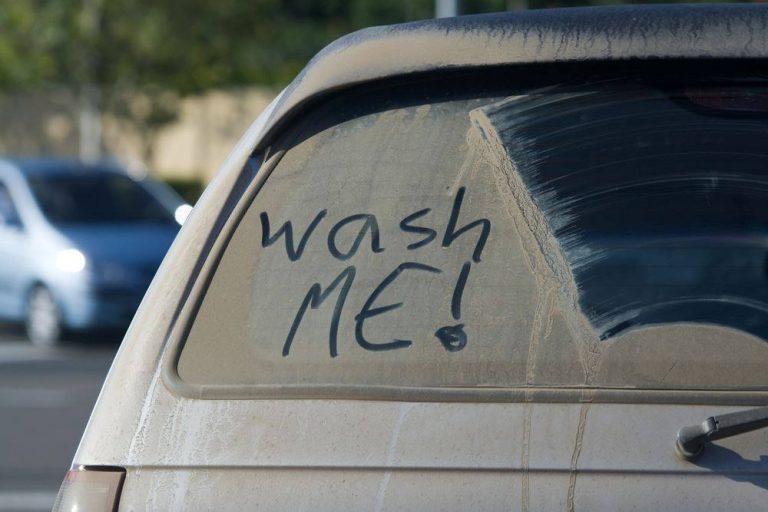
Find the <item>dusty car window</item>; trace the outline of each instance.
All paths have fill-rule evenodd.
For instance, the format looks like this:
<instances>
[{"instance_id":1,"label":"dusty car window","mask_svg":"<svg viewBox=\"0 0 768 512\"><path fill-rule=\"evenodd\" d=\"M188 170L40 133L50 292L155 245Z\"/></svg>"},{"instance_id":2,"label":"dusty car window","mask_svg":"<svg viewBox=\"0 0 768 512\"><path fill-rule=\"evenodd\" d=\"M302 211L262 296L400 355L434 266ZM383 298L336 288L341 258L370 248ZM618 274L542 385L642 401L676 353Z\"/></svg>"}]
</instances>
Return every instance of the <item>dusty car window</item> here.
<instances>
[{"instance_id":1,"label":"dusty car window","mask_svg":"<svg viewBox=\"0 0 768 512\"><path fill-rule=\"evenodd\" d=\"M593 83L414 99L371 106L364 93L329 100L303 117L274 146L287 150L245 213L223 255L184 344L177 366L181 380L195 385L372 385L406 387L593 387L659 389L768 389L768 207L768 94L762 83L655 83L609 80Z\"/></svg>"}]
</instances>

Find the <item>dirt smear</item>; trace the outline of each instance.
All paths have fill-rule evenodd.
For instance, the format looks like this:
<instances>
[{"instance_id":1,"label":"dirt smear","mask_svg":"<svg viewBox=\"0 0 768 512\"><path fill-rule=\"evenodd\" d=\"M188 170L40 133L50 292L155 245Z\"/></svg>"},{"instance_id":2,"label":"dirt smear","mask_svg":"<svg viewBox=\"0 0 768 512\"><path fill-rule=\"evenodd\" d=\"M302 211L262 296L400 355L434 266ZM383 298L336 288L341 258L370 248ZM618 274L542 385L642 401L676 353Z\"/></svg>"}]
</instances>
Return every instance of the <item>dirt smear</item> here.
<instances>
[{"instance_id":1,"label":"dirt smear","mask_svg":"<svg viewBox=\"0 0 768 512\"><path fill-rule=\"evenodd\" d=\"M521 240L527 264L537 283L537 301L533 316L526 365L526 386L529 390L535 383L536 366L540 344L549 336L556 313L561 315L577 347L585 378L584 386L592 385L597 375L604 350L610 344L602 341L580 308L578 287L562 246L555 235L550 221L534 201L515 163L515 156L508 151L488 114L488 109L503 108L505 103L512 102L516 98L509 98L501 102L471 111L470 116L471 127L467 134L468 156L475 164L470 168L464 163L457 179L463 179L465 175L489 171L505 208ZM521 456L522 475L521 484L521 510L528 510L530 497L529 468L533 405L527 392ZM585 390L572 456L566 508L573 511L578 461L581 451L591 393ZM562 205L561 212L567 216L567 205Z\"/></svg>"},{"instance_id":2,"label":"dirt smear","mask_svg":"<svg viewBox=\"0 0 768 512\"><path fill-rule=\"evenodd\" d=\"M575 495L577 475L578 475L577 467L583 444L583 440L586 424L587 416L590 406L589 402L581 405L578 427L575 438L574 447L571 458L569 482L566 501L566 510L569 512L574 512L575 508Z\"/></svg>"},{"instance_id":3,"label":"dirt smear","mask_svg":"<svg viewBox=\"0 0 768 512\"><path fill-rule=\"evenodd\" d=\"M515 165L515 157L508 152L496 128L488 117L486 109L504 107L503 102L473 110L470 114L471 127L467 135L467 143L476 153L476 167L489 169L504 205L521 239L528 265L537 283L538 296L531 336L526 374L527 385L533 384L538 346L552 322L555 312L561 314L577 346L585 376L585 385L591 385L597 373L602 353L606 345L584 315L579 304L579 293L573 273L560 243L554 234L549 221L534 201Z\"/></svg>"}]
</instances>

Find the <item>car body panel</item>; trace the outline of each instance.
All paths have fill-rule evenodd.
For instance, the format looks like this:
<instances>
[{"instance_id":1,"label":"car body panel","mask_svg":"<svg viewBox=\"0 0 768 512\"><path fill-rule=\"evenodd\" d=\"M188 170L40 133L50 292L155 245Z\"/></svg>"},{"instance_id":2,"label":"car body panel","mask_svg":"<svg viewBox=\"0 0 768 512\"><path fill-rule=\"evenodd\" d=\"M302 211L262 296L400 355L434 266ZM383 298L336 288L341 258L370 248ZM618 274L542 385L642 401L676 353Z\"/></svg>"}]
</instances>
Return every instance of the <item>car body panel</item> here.
<instances>
[{"instance_id":1,"label":"car body panel","mask_svg":"<svg viewBox=\"0 0 768 512\"><path fill-rule=\"evenodd\" d=\"M74 459L74 465L124 466L128 472L120 510L166 509L337 510L341 509L512 510L644 510L759 509L765 502L768 485L768 431L759 431L719 442L694 464L679 460L673 450L677 429L743 407L707 404L708 398L695 397L679 405L596 403L588 390L576 390L580 397L572 403L531 403L524 395L496 403L399 401L313 399L229 399L182 396L168 387L163 368L174 364L169 344L185 326L178 321L201 288L199 281L216 264L206 257L226 242L218 238L246 190L266 180L270 160L253 176L248 162L255 149L268 145L272 133L315 96L352 84L448 67L470 67L536 62L646 58L768 58L767 8L755 6L668 6L661 8L580 9L427 22L365 31L341 40L322 52L252 125L204 193L161 266L119 350ZM765 404L764 396L748 394L744 404Z\"/></svg>"},{"instance_id":2,"label":"car body panel","mask_svg":"<svg viewBox=\"0 0 768 512\"><path fill-rule=\"evenodd\" d=\"M676 510L716 509L738 497L736 510L750 510L765 501L765 449L768 437L764 431L720 442L695 464L684 463L673 454L674 434L679 426L699 422L703 415L738 410L724 407L592 404L430 404L418 403L303 401L178 401L159 387L149 396L154 412L146 417L127 460L128 476L122 504L126 510L143 508L146 504L167 509L286 510L300 508L309 502L314 510L333 510L347 502L354 508L392 510L408 506L430 510L476 508L483 510L562 508L645 510L669 507ZM722 472L730 482L724 486Z\"/></svg>"}]
</instances>

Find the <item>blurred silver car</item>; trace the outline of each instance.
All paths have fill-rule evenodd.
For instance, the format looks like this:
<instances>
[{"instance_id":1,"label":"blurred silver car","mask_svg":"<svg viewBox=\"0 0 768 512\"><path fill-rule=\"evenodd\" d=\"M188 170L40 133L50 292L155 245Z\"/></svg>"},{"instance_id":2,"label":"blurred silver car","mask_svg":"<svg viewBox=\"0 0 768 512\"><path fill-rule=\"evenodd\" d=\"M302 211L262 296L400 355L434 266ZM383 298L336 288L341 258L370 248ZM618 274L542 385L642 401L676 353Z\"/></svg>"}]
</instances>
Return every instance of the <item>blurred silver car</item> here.
<instances>
[{"instance_id":1,"label":"blurred silver car","mask_svg":"<svg viewBox=\"0 0 768 512\"><path fill-rule=\"evenodd\" d=\"M58 511L93 505L93 510L524 510L764 510L768 499L768 410L768 363L768 31L768 7L755 5L685 5L557 10L437 20L365 30L338 41L319 54L253 125L210 185L158 272L121 346L60 492Z\"/></svg>"},{"instance_id":2,"label":"blurred silver car","mask_svg":"<svg viewBox=\"0 0 768 512\"><path fill-rule=\"evenodd\" d=\"M126 328L161 261L176 235L185 210L182 200L167 187L148 178L135 179L115 165L92 164L56 159L0 159L0 319L25 322L30 341L42 345L51 345L59 340L64 329Z\"/></svg>"}]
</instances>

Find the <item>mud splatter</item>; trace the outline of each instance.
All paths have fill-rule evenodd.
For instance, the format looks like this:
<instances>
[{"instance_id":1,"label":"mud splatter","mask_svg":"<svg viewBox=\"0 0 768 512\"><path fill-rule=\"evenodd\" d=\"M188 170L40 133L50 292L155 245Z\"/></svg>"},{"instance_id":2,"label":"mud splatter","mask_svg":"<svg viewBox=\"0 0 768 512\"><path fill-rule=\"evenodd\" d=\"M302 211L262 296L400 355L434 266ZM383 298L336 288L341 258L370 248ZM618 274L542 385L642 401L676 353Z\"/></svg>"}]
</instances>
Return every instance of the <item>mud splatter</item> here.
<instances>
[{"instance_id":1,"label":"mud splatter","mask_svg":"<svg viewBox=\"0 0 768 512\"><path fill-rule=\"evenodd\" d=\"M590 403L586 403L581 406L579 421L572 454L570 466L570 473L566 505L567 512L574 512L574 504L578 462L582 448L587 416L590 407Z\"/></svg>"},{"instance_id":2,"label":"mud splatter","mask_svg":"<svg viewBox=\"0 0 768 512\"><path fill-rule=\"evenodd\" d=\"M396 449L399 437L400 431L405 419L414 407L415 404L402 404L400 408L400 412L392 431L387 451L386 464L387 468L380 483L375 500L375 504L374 511L379 512L383 509L384 500L391 476L391 472L388 468L395 462Z\"/></svg>"},{"instance_id":3,"label":"mud splatter","mask_svg":"<svg viewBox=\"0 0 768 512\"><path fill-rule=\"evenodd\" d=\"M529 511L530 493L529 469L530 463L530 443L533 403L526 401L524 405L523 439L521 449L521 472L522 476L521 483L521 511L525 512Z\"/></svg>"}]
</instances>

